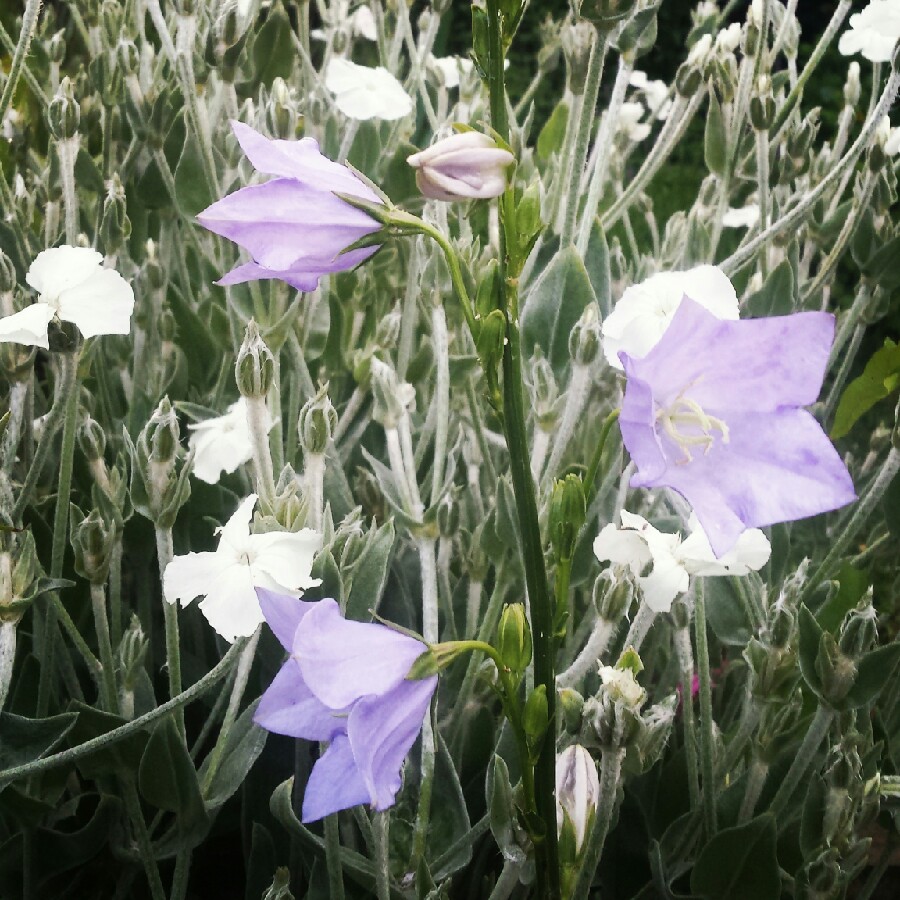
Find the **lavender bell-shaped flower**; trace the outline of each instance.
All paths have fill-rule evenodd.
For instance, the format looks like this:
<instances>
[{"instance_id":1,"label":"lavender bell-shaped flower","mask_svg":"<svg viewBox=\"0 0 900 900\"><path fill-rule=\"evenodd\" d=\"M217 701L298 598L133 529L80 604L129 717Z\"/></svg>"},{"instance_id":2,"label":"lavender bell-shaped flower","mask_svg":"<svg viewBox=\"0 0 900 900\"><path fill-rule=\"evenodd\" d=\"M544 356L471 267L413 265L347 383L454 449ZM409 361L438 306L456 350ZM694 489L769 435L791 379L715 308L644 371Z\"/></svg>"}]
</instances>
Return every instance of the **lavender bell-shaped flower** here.
<instances>
[{"instance_id":1,"label":"lavender bell-shaped flower","mask_svg":"<svg viewBox=\"0 0 900 900\"><path fill-rule=\"evenodd\" d=\"M671 487L691 504L717 557L727 552L745 529L799 519L832 510L852 502L856 497L849 473L819 424L803 407L817 400L834 334L834 316L818 312L739 321L721 321L693 300L684 299L659 343L642 359L619 352L628 379L620 419L622 438L638 470L631 482L633 487Z\"/></svg>"},{"instance_id":2,"label":"lavender bell-shaped flower","mask_svg":"<svg viewBox=\"0 0 900 900\"><path fill-rule=\"evenodd\" d=\"M281 279L302 292L315 289L321 276L353 268L377 251L377 246L342 251L382 227L370 216L341 199L336 194L350 195L372 203L382 204L381 198L349 169L324 157L314 139L308 138L296 141L270 140L247 125L234 121L231 127L245 154L257 170L276 177L262 184L242 188L211 205L196 217L204 227L231 240L249 251L254 260L238 266L219 280L219 284L228 285L259 279Z\"/></svg>"},{"instance_id":3,"label":"lavender bell-shaped flower","mask_svg":"<svg viewBox=\"0 0 900 900\"><path fill-rule=\"evenodd\" d=\"M253 719L268 731L331 744L313 767L303 798L302 821L311 822L337 811L365 803L380 811L392 806L401 784L401 767L423 725L437 682L436 675L420 680L406 680L411 666L427 648L422 642L378 624L344 620L334 599L306 602L259 588L257 592L265 619L290 656L261 699Z\"/></svg>"}]
</instances>

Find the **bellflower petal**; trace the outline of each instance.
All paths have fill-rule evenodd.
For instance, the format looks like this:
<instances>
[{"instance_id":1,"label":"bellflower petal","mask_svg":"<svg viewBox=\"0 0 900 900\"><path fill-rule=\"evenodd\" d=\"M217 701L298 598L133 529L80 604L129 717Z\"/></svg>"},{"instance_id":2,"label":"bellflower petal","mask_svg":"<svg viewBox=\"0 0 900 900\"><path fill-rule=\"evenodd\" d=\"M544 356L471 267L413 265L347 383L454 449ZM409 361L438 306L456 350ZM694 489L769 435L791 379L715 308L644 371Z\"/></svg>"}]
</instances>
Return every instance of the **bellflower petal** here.
<instances>
[{"instance_id":1,"label":"bellflower petal","mask_svg":"<svg viewBox=\"0 0 900 900\"><path fill-rule=\"evenodd\" d=\"M328 741L347 731L347 718L322 703L310 691L303 678L297 660L289 658L262 696L253 717L254 722L269 731L276 733L309 740Z\"/></svg>"},{"instance_id":2,"label":"bellflower petal","mask_svg":"<svg viewBox=\"0 0 900 900\"><path fill-rule=\"evenodd\" d=\"M833 335L833 318L823 313L801 313L784 317L722 323L692 300L684 299L659 343L641 360L620 354L628 377L620 421L623 440L639 470L632 480L632 487L672 487L692 505L717 557L727 552L745 529L803 518L843 506L856 498L850 476L827 437L810 414L799 408L816 400Z\"/></svg>"},{"instance_id":3,"label":"bellflower petal","mask_svg":"<svg viewBox=\"0 0 900 900\"><path fill-rule=\"evenodd\" d=\"M318 604L314 602L301 601L294 597L265 588L257 587L256 592L260 606L266 621L279 641L288 653L292 652L294 636L303 617Z\"/></svg>"},{"instance_id":4,"label":"bellflower petal","mask_svg":"<svg viewBox=\"0 0 900 900\"><path fill-rule=\"evenodd\" d=\"M368 789L356 764L348 737L340 735L333 740L328 749L314 765L305 789L301 814L303 823L316 821L338 811L369 802L370 798Z\"/></svg>"}]
</instances>

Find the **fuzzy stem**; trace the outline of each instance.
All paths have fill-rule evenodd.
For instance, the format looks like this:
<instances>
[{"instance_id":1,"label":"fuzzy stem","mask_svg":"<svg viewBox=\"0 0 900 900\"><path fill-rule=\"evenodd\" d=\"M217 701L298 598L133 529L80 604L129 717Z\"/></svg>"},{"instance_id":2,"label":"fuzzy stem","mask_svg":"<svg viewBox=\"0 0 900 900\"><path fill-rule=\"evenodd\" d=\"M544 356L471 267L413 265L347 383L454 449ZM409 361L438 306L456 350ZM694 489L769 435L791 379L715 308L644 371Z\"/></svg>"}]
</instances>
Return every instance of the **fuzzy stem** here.
<instances>
[{"instance_id":1,"label":"fuzzy stem","mask_svg":"<svg viewBox=\"0 0 900 900\"><path fill-rule=\"evenodd\" d=\"M104 704L109 712L115 713L119 712L115 679L115 668L110 637L109 625L106 608L106 596L103 584L92 584L90 589L95 628L97 637L102 668L102 689Z\"/></svg>"},{"instance_id":2,"label":"fuzzy stem","mask_svg":"<svg viewBox=\"0 0 900 900\"><path fill-rule=\"evenodd\" d=\"M631 647L638 651L643 643L646 636L653 624L657 614L646 603L642 602L639 607L632 622L625 640L624 646L626 649Z\"/></svg>"},{"instance_id":3,"label":"fuzzy stem","mask_svg":"<svg viewBox=\"0 0 900 900\"><path fill-rule=\"evenodd\" d=\"M166 655L170 698L174 698L181 693L182 684L179 634L177 605L164 600L163 605L165 625ZM155 531L160 583L164 582L165 569L174 557L172 529L156 527ZM179 709L175 714L175 721L182 738L185 738L184 717Z\"/></svg>"},{"instance_id":4,"label":"fuzzy stem","mask_svg":"<svg viewBox=\"0 0 900 900\"><path fill-rule=\"evenodd\" d=\"M16 652L17 622L6 620L0 623L0 711L3 708L10 686Z\"/></svg>"},{"instance_id":5,"label":"fuzzy stem","mask_svg":"<svg viewBox=\"0 0 900 900\"><path fill-rule=\"evenodd\" d=\"M274 499L275 491L272 456L268 436L268 413L265 398L259 397L246 397L246 413L252 449L252 456L254 475L257 492L263 502L270 507Z\"/></svg>"},{"instance_id":6,"label":"fuzzy stem","mask_svg":"<svg viewBox=\"0 0 900 900\"><path fill-rule=\"evenodd\" d=\"M598 618L584 647L569 667L558 675L556 681L558 688L574 688L581 680L599 661L616 629L618 623L602 618Z\"/></svg>"},{"instance_id":7,"label":"fuzzy stem","mask_svg":"<svg viewBox=\"0 0 900 900\"><path fill-rule=\"evenodd\" d=\"M703 816L707 839L711 839L717 831L716 795L714 773L714 744L710 665L705 605L704 586L702 579L698 579L695 595L694 623L699 681L700 731L700 763L702 786L702 800Z\"/></svg>"},{"instance_id":8,"label":"fuzzy stem","mask_svg":"<svg viewBox=\"0 0 900 900\"><path fill-rule=\"evenodd\" d=\"M768 774L768 765L757 757L754 757L750 765L744 794L738 816L738 824L743 824L751 819Z\"/></svg>"},{"instance_id":9,"label":"fuzzy stem","mask_svg":"<svg viewBox=\"0 0 900 900\"><path fill-rule=\"evenodd\" d=\"M376 881L376 892L377 900L390 900L390 867L389 846L390 810L374 813L374 833L376 854L375 859Z\"/></svg>"},{"instance_id":10,"label":"fuzzy stem","mask_svg":"<svg viewBox=\"0 0 900 900\"><path fill-rule=\"evenodd\" d=\"M10 105L23 70L30 46L36 27L42 0L27 0L22 20L22 28L11 64L0 100L0 120L3 119Z\"/></svg>"},{"instance_id":11,"label":"fuzzy stem","mask_svg":"<svg viewBox=\"0 0 900 900\"><path fill-rule=\"evenodd\" d=\"M443 307L439 302L432 306L431 314L432 322L432 338L436 363L436 382L433 402L436 406L436 415L431 493L431 504L435 505L439 500L443 487L449 427L450 397L449 342L446 315Z\"/></svg>"},{"instance_id":12,"label":"fuzzy stem","mask_svg":"<svg viewBox=\"0 0 900 900\"><path fill-rule=\"evenodd\" d=\"M325 817L324 824L325 847L329 886L329 900L344 900L345 894L344 890L338 814L334 813Z\"/></svg>"},{"instance_id":13,"label":"fuzzy stem","mask_svg":"<svg viewBox=\"0 0 900 900\"><path fill-rule=\"evenodd\" d=\"M826 737L835 714L833 710L823 704L820 704L788 771L769 807L769 812L776 816L783 812L793 793L803 781L809 768L812 764L822 742Z\"/></svg>"},{"instance_id":14,"label":"fuzzy stem","mask_svg":"<svg viewBox=\"0 0 900 900\"><path fill-rule=\"evenodd\" d=\"M688 782L691 810L697 810L700 805L699 772L698 767L696 725L694 709L692 685L694 670L694 662L689 628L678 628L672 633L681 673L682 711L685 750L687 764Z\"/></svg>"}]
</instances>

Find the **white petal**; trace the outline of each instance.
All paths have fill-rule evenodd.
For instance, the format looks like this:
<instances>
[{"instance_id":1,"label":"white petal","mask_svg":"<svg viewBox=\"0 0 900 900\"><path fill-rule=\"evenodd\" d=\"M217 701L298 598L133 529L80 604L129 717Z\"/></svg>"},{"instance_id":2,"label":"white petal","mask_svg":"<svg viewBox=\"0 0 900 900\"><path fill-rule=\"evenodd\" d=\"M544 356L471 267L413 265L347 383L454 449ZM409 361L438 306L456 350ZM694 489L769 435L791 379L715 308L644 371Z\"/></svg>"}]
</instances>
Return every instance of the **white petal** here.
<instances>
[{"instance_id":1,"label":"white petal","mask_svg":"<svg viewBox=\"0 0 900 900\"><path fill-rule=\"evenodd\" d=\"M134 306L134 293L128 282L112 269L97 269L90 277L60 293L58 300L60 319L75 323L85 338L101 334L128 334Z\"/></svg>"},{"instance_id":2,"label":"white petal","mask_svg":"<svg viewBox=\"0 0 900 900\"><path fill-rule=\"evenodd\" d=\"M252 560L251 567L254 573L259 572L266 573L280 585L291 590L302 590L318 584L319 580L310 578L310 574L315 554L322 547L322 535L310 529L303 529L298 532L271 532L250 536L248 545Z\"/></svg>"},{"instance_id":3,"label":"white petal","mask_svg":"<svg viewBox=\"0 0 900 900\"><path fill-rule=\"evenodd\" d=\"M250 494L242 502L220 532L220 549L227 547L233 553L239 556L246 552L250 535L249 527L255 505L258 499L256 494Z\"/></svg>"},{"instance_id":4,"label":"white petal","mask_svg":"<svg viewBox=\"0 0 900 900\"><path fill-rule=\"evenodd\" d=\"M187 426L192 433L188 445L194 452L193 475L211 484L218 482L223 471L229 474L252 458L252 448L244 398L231 405L225 415L213 418Z\"/></svg>"},{"instance_id":5,"label":"white petal","mask_svg":"<svg viewBox=\"0 0 900 900\"><path fill-rule=\"evenodd\" d=\"M205 595L211 584L222 572L223 565L228 565L224 557L215 552L200 552L177 556L173 558L166 567L163 579L163 592L165 600L171 604L180 599L185 606L198 596Z\"/></svg>"},{"instance_id":6,"label":"white petal","mask_svg":"<svg viewBox=\"0 0 900 900\"><path fill-rule=\"evenodd\" d=\"M352 26L354 33L370 41L376 41L377 37L376 24L371 9L367 6L361 6L352 14Z\"/></svg>"},{"instance_id":7,"label":"white petal","mask_svg":"<svg viewBox=\"0 0 900 900\"><path fill-rule=\"evenodd\" d=\"M249 637L264 620L252 580L249 566L240 566L236 565L219 576L210 586L206 598L198 605L213 628L227 641L232 642L238 637Z\"/></svg>"},{"instance_id":8,"label":"white petal","mask_svg":"<svg viewBox=\"0 0 900 900\"><path fill-rule=\"evenodd\" d=\"M341 58L332 58L326 70L326 86L335 96L335 105L346 116L359 120L375 118L386 120L399 119L409 114L413 108L412 100L394 76L384 68L360 66Z\"/></svg>"},{"instance_id":9,"label":"white petal","mask_svg":"<svg viewBox=\"0 0 900 900\"><path fill-rule=\"evenodd\" d=\"M629 530L621 530L609 523L601 531L595 540L593 546L594 552L599 561L609 561L616 564L627 565L635 575L639 574L643 567L651 561L652 557L645 541L636 532Z\"/></svg>"},{"instance_id":10,"label":"white petal","mask_svg":"<svg viewBox=\"0 0 900 900\"><path fill-rule=\"evenodd\" d=\"M16 313L0 319L0 342L11 342L48 349L48 326L55 314L54 308L47 303L36 303Z\"/></svg>"},{"instance_id":11,"label":"white petal","mask_svg":"<svg viewBox=\"0 0 900 900\"><path fill-rule=\"evenodd\" d=\"M771 547L764 533L758 529L748 529L743 532L734 546L718 559L713 552L706 534L693 515L691 523L692 533L681 545L680 555L687 570L692 574L703 576L735 575L740 576L759 569L770 559Z\"/></svg>"},{"instance_id":12,"label":"white petal","mask_svg":"<svg viewBox=\"0 0 900 900\"><path fill-rule=\"evenodd\" d=\"M670 612L672 602L678 594L688 590L690 580L688 572L670 553L665 555L654 556L652 572L647 576L639 579L645 603L655 612Z\"/></svg>"},{"instance_id":13,"label":"white petal","mask_svg":"<svg viewBox=\"0 0 900 900\"><path fill-rule=\"evenodd\" d=\"M103 256L94 249L64 245L60 247L44 250L34 259L26 275L26 283L50 300L55 300L64 291L84 282L102 266Z\"/></svg>"}]
</instances>

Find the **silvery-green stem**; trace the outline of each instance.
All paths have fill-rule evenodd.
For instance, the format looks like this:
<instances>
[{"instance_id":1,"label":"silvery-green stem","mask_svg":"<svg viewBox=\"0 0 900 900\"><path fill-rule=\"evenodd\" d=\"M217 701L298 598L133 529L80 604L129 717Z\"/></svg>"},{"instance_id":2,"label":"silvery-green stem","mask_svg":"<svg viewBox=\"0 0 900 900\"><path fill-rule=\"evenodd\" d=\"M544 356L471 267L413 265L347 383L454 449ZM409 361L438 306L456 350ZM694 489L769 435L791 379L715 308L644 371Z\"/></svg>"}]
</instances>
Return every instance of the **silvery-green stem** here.
<instances>
[{"instance_id":1,"label":"silvery-green stem","mask_svg":"<svg viewBox=\"0 0 900 900\"><path fill-rule=\"evenodd\" d=\"M565 183L562 194L562 205L560 211L562 219L560 246L565 247L573 242L576 221L581 193L581 183L587 158L591 132L595 117L597 102L607 48L606 34L601 35L596 29L592 29L590 54L583 92L581 99L573 146L568 161Z\"/></svg>"},{"instance_id":2,"label":"silvery-green stem","mask_svg":"<svg viewBox=\"0 0 900 900\"><path fill-rule=\"evenodd\" d=\"M14 381L9 388L8 407L9 417L3 437L2 450L0 454L2 471L9 473L13 467L16 459L16 452L20 438L29 386L27 381Z\"/></svg>"},{"instance_id":3,"label":"silvery-green stem","mask_svg":"<svg viewBox=\"0 0 900 900\"><path fill-rule=\"evenodd\" d=\"M808 578L801 595L801 601L806 601L821 582L832 575L840 561L845 549L868 519L874 509L880 501L900 469L900 450L896 447L892 446L879 473L857 501L855 510L841 532L831 539L831 549L816 569Z\"/></svg>"},{"instance_id":4,"label":"silvery-green stem","mask_svg":"<svg viewBox=\"0 0 900 900\"><path fill-rule=\"evenodd\" d=\"M841 364L835 376L824 405L824 410L822 415L823 421L831 420L838 403L847 379L850 373L866 329L865 324L859 322L854 329L849 342L841 357Z\"/></svg>"},{"instance_id":5,"label":"silvery-green stem","mask_svg":"<svg viewBox=\"0 0 900 900\"><path fill-rule=\"evenodd\" d=\"M489 896L489 900L507 900L519 884L519 874L520 868L519 864L510 860L505 860L500 874Z\"/></svg>"},{"instance_id":6,"label":"silvery-green stem","mask_svg":"<svg viewBox=\"0 0 900 900\"><path fill-rule=\"evenodd\" d=\"M586 252L608 172L609 162L613 139L621 110L634 66L634 60L629 53L619 58L619 67L610 100L595 140L600 149L595 161L584 209L581 215L577 243L578 252L583 257Z\"/></svg>"},{"instance_id":7,"label":"silvery-green stem","mask_svg":"<svg viewBox=\"0 0 900 900\"><path fill-rule=\"evenodd\" d=\"M0 120L3 119L11 103L17 87L19 78L23 71L31 42L35 31L41 6L41 0L27 0L22 19L22 28L7 76L3 91L0 95Z\"/></svg>"},{"instance_id":8,"label":"silvery-green stem","mask_svg":"<svg viewBox=\"0 0 900 900\"><path fill-rule=\"evenodd\" d=\"M838 326L829 356L826 371L830 371L833 366L841 356L845 345L855 331L871 297L871 286L864 280L860 285L859 289L849 310L839 318Z\"/></svg>"},{"instance_id":9,"label":"silvery-green stem","mask_svg":"<svg viewBox=\"0 0 900 900\"><path fill-rule=\"evenodd\" d=\"M835 714L830 707L820 704L817 709L801 745L797 752L789 769L769 807L769 812L776 816L783 812L795 790L803 783L807 772L812 764L822 742L826 738Z\"/></svg>"},{"instance_id":10,"label":"silvery-green stem","mask_svg":"<svg viewBox=\"0 0 900 900\"><path fill-rule=\"evenodd\" d=\"M170 699L180 694L182 686L178 616L176 603L170 603L164 599L162 604L164 613L165 625L166 657ZM155 534L160 580L163 584L165 569L174 557L173 538L171 528L155 527ZM182 738L185 734L183 713L178 709L175 713L175 721Z\"/></svg>"},{"instance_id":11,"label":"silvery-green stem","mask_svg":"<svg viewBox=\"0 0 900 900\"><path fill-rule=\"evenodd\" d=\"M749 767L745 790L738 817L738 824L744 824L752 818L761 792L764 786L768 772L768 765L755 755Z\"/></svg>"},{"instance_id":12,"label":"silvery-green stem","mask_svg":"<svg viewBox=\"0 0 900 900\"><path fill-rule=\"evenodd\" d=\"M705 587L702 579L697 579L695 592L694 622L699 688L700 726L700 767L702 787L702 803L704 823L707 839L711 839L717 830L716 789L714 775L715 764L714 757L714 723L712 711L712 690L706 615L705 610Z\"/></svg>"},{"instance_id":13,"label":"silvery-green stem","mask_svg":"<svg viewBox=\"0 0 900 900\"><path fill-rule=\"evenodd\" d=\"M541 474L543 470L550 443L550 433L544 430L540 425L536 423L533 432L532 446L531 450L530 465L532 476L535 482L539 482Z\"/></svg>"},{"instance_id":14,"label":"silvery-green stem","mask_svg":"<svg viewBox=\"0 0 900 900\"><path fill-rule=\"evenodd\" d=\"M759 230L765 230L769 221L769 151L768 130L761 129L756 132L757 148L757 174L759 209ZM764 278L767 274L766 253L761 256L763 268L762 273Z\"/></svg>"},{"instance_id":15,"label":"silvery-green stem","mask_svg":"<svg viewBox=\"0 0 900 900\"><path fill-rule=\"evenodd\" d=\"M390 810L373 813L373 831L375 843L375 860L376 892L377 900L390 900L390 861L389 846Z\"/></svg>"},{"instance_id":16,"label":"silvery-green stem","mask_svg":"<svg viewBox=\"0 0 900 900\"><path fill-rule=\"evenodd\" d=\"M106 606L106 597L104 585L92 583L90 589L94 622L102 668L102 687L104 704L108 712L119 714L117 699L118 695L115 677L115 669Z\"/></svg>"},{"instance_id":17,"label":"silvery-green stem","mask_svg":"<svg viewBox=\"0 0 900 900\"><path fill-rule=\"evenodd\" d=\"M406 288L402 305L400 334L397 351L397 374L400 379L405 380L407 370L413 351L418 313L419 279L424 248L424 237L417 237L411 244L406 280Z\"/></svg>"},{"instance_id":18,"label":"silvery-green stem","mask_svg":"<svg viewBox=\"0 0 900 900\"><path fill-rule=\"evenodd\" d=\"M601 658L617 628L617 623L598 617L591 633L584 647L569 667L558 675L556 681L558 688L572 688L579 684L582 679L592 668L597 666Z\"/></svg>"},{"instance_id":19,"label":"silvery-green stem","mask_svg":"<svg viewBox=\"0 0 900 900\"><path fill-rule=\"evenodd\" d=\"M633 647L638 652L655 620L657 614L646 603L642 601L639 606L632 622L629 628L624 645L625 648Z\"/></svg>"},{"instance_id":20,"label":"silvery-green stem","mask_svg":"<svg viewBox=\"0 0 900 900\"><path fill-rule=\"evenodd\" d=\"M625 749L606 749L602 749L599 783L599 799L593 825L585 842L584 856L576 884L572 894L573 900L586 900L590 895L591 885L602 855L603 848L617 800L622 763L625 756Z\"/></svg>"},{"instance_id":21,"label":"silvery-green stem","mask_svg":"<svg viewBox=\"0 0 900 900\"><path fill-rule=\"evenodd\" d=\"M309 526L317 531L321 531L323 526L325 457L323 454L309 453L305 459L304 473L308 492L309 514Z\"/></svg>"},{"instance_id":22,"label":"silvery-green stem","mask_svg":"<svg viewBox=\"0 0 900 900\"><path fill-rule=\"evenodd\" d=\"M352 421L356 416L362 407L365 397L365 393L358 385L354 390L340 415L338 422L333 434L333 440L336 444L344 437Z\"/></svg>"},{"instance_id":23,"label":"silvery-green stem","mask_svg":"<svg viewBox=\"0 0 900 900\"><path fill-rule=\"evenodd\" d=\"M411 424L409 414L405 412L399 419L397 430L399 435L404 472L412 504L412 513L420 521L424 513L424 509L419 490L416 469L415 454L412 442Z\"/></svg>"},{"instance_id":24,"label":"silvery-green stem","mask_svg":"<svg viewBox=\"0 0 900 900\"><path fill-rule=\"evenodd\" d=\"M544 72L539 68L532 78L523 94L514 106L514 114L517 120L521 116L535 95L544 76Z\"/></svg>"},{"instance_id":25,"label":"silvery-green stem","mask_svg":"<svg viewBox=\"0 0 900 900\"><path fill-rule=\"evenodd\" d=\"M688 783L691 809L696 810L700 804L699 771L698 767L696 725L693 698L693 683L694 667L693 652L689 628L675 628L673 638L681 676L682 717L684 732L684 741L687 765Z\"/></svg>"},{"instance_id":26,"label":"silvery-green stem","mask_svg":"<svg viewBox=\"0 0 900 900\"><path fill-rule=\"evenodd\" d=\"M900 85L900 70L892 72L875 108L856 140L843 158L815 188L807 193L796 205L721 263L720 267L727 274L733 274L753 259L759 249L767 244L774 236L800 225L805 219L809 211L856 160L868 145L872 135L883 117L891 107Z\"/></svg>"},{"instance_id":27,"label":"silvery-green stem","mask_svg":"<svg viewBox=\"0 0 900 900\"><path fill-rule=\"evenodd\" d=\"M856 111L855 107L846 104L842 109L838 119L838 129L831 150L831 158L836 159L841 156L848 140L850 127L855 119ZM829 205L826 220L835 214L844 191L837 190Z\"/></svg>"},{"instance_id":28,"label":"silvery-green stem","mask_svg":"<svg viewBox=\"0 0 900 900\"><path fill-rule=\"evenodd\" d=\"M57 141L57 148L60 165L60 180L62 191L65 225L66 242L71 245L75 244L79 230L79 208L76 194L74 169L80 142L80 138L77 134L72 137Z\"/></svg>"},{"instance_id":29,"label":"silvery-green stem","mask_svg":"<svg viewBox=\"0 0 900 900\"><path fill-rule=\"evenodd\" d=\"M386 426L384 430L390 467L401 499L408 512L412 513L413 507L413 501L407 479L398 429Z\"/></svg>"},{"instance_id":30,"label":"silvery-green stem","mask_svg":"<svg viewBox=\"0 0 900 900\"><path fill-rule=\"evenodd\" d=\"M149 833L133 778L127 775L120 780L124 803L133 827L140 855L148 881L152 900L166 900L166 898Z\"/></svg>"},{"instance_id":31,"label":"silvery-green stem","mask_svg":"<svg viewBox=\"0 0 900 900\"><path fill-rule=\"evenodd\" d=\"M432 481L431 488L431 505L437 504L442 491L444 479L444 469L446 462L450 412L450 391L449 342L446 317L443 305L439 302L432 305L432 340L435 356L436 380L433 402L435 406L435 426Z\"/></svg>"},{"instance_id":32,"label":"silvery-green stem","mask_svg":"<svg viewBox=\"0 0 900 900\"><path fill-rule=\"evenodd\" d=\"M572 373L566 395L566 401L560 421L557 427L552 450L545 470L543 487L547 487L551 479L555 477L560 463L578 424L581 420L591 391L591 370L589 366L576 364L572 365Z\"/></svg>"},{"instance_id":33,"label":"silvery-green stem","mask_svg":"<svg viewBox=\"0 0 900 900\"><path fill-rule=\"evenodd\" d=\"M546 221L556 227L562 227L559 218L565 201L570 171L572 166L574 142L583 101L583 93L574 94L567 88L562 99L562 103L568 103L569 111L562 145L557 160L557 167L550 188L549 206L546 215ZM543 242L541 234L535 246L535 251L538 251ZM522 277L527 277L527 267Z\"/></svg>"},{"instance_id":34,"label":"silvery-green stem","mask_svg":"<svg viewBox=\"0 0 900 900\"><path fill-rule=\"evenodd\" d=\"M3 707L10 687L16 651L17 621L3 620L0 624L0 711Z\"/></svg>"},{"instance_id":35,"label":"silvery-green stem","mask_svg":"<svg viewBox=\"0 0 900 900\"><path fill-rule=\"evenodd\" d=\"M360 123L359 120L353 119L345 124L341 144L336 158L336 162L343 163L349 154L354 140L358 131Z\"/></svg>"},{"instance_id":36,"label":"silvery-green stem","mask_svg":"<svg viewBox=\"0 0 900 900\"><path fill-rule=\"evenodd\" d=\"M773 61L781 49L785 40L791 20L795 15L798 4L798 0L787 0L787 3L782 24L775 37L773 44L771 57Z\"/></svg>"},{"instance_id":37,"label":"silvery-green stem","mask_svg":"<svg viewBox=\"0 0 900 900\"><path fill-rule=\"evenodd\" d=\"M275 489L272 458L267 429L268 413L265 397L246 397L246 412L251 446L255 485L258 495L270 507L275 495Z\"/></svg>"},{"instance_id":38,"label":"silvery-green stem","mask_svg":"<svg viewBox=\"0 0 900 900\"><path fill-rule=\"evenodd\" d=\"M482 581L470 577L467 587L467 595L465 637L470 638L476 634L480 618L482 595L484 586Z\"/></svg>"}]
</instances>

